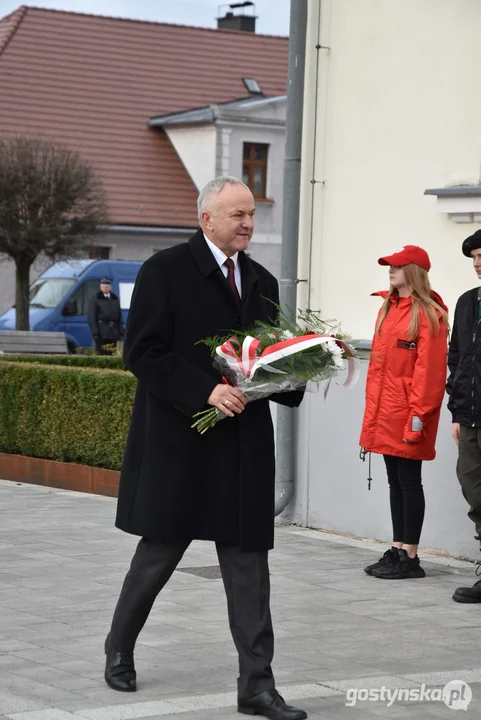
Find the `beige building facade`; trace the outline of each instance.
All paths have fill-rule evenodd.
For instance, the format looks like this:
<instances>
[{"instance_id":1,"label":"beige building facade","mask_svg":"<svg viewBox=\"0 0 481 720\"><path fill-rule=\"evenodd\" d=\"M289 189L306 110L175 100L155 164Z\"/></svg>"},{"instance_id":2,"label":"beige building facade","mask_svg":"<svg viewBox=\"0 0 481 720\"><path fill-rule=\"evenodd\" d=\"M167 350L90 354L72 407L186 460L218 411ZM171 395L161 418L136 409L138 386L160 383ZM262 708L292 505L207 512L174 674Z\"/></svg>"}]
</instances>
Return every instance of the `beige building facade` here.
<instances>
[{"instance_id":1,"label":"beige building facade","mask_svg":"<svg viewBox=\"0 0 481 720\"><path fill-rule=\"evenodd\" d=\"M431 282L450 308L451 322L458 295L478 284L471 262L461 254L462 240L481 226L481 43L481 3L472 0L308 0L308 10L298 270L298 307L320 310L324 318L338 318L355 339L370 339L380 301L369 294L388 287L387 269L377 265L377 259L408 244L423 245L432 259ZM297 486L295 499L282 517L307 525L385 541L391 540L388 492L383 459L373 456L373 490L367 491L367 467L359 461L359 437L364 407L365 363L356 389L347 392L333 384L326 400L320 394L307 396L297 416ZM451 417L443 407L435 461L424 464L424 483L427 506L421 545L458 556L476 557L480 552L455 473L457 451L451 436Z\"/></svg>"},{"instance_id":2,"label":"beige building facade","mask_svg":"<svg viewBox=\"0 0 481 720\"><path fill-rule=\"evenodd\" d=\"M471 221L481 199L477 196L448 198L460 212L448 214L449 207L424 191L449 186L475 186L480 184L481 152L481 4L472 0L308 0L309 11L305 87L299 277L310 281L299 285L299 306L321 309L325 316L340 318L356 337L370 337L378 303L369 293L386 287L387 271L377 266L377 258L408 244L420 244L430 253L432 264L431 281L452 310L459 294L477 283L470 262L461 255L461 241L479 226Z\"/></svg>"}]
</instances>

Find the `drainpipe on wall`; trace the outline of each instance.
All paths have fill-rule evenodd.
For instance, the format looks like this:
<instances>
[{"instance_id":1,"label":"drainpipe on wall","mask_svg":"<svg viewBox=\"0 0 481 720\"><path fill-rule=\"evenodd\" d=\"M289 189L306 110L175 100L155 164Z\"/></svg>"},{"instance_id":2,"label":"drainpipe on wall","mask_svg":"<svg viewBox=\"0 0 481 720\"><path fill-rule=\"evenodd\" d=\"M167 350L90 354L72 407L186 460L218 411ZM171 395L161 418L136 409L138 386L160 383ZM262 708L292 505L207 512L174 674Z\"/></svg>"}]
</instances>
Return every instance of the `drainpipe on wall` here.
<instances>
[{"instance_id":1,"label":"drainpipe on wall","mask_svg":"<svg viewBox=\"0 0 481 720\"><path fill-rule=\"evenodd\" d=\"M287 314L295 314L296 310L300 190L300 177L303 111L304 77L308 5L307 0L291 0L288 67L288 84L286 114L286 137L284 171L280 302L283 311ZM277 420L276 484L275 491L275 515L281 513L287 506L293 494L294 484L295 458L294 410L278 405Z\"/></svg>"}]
</instances>

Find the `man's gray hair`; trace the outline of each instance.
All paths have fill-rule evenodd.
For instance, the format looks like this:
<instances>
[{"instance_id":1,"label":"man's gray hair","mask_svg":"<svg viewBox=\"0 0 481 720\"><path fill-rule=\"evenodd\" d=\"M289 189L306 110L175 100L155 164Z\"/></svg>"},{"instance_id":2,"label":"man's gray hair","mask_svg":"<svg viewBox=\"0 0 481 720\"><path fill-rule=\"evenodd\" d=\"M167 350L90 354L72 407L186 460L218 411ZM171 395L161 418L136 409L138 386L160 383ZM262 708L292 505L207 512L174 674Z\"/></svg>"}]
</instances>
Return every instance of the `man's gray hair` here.
<instances>
[{"instance_id":1,"label":"man's gray hair","mask_svg":"<svg viewBox=\"0 0 481 720\"><path fill-rule=\"evenodd\" d=\"M232 176L220 176L211 181L200 191L197 202L199 224L201 221L201 216L206 207L209 196L213 194L219 194L227 184L235 185L239 185L249 190L248 186L239 179Z\"/></svg>"}]
</instances>

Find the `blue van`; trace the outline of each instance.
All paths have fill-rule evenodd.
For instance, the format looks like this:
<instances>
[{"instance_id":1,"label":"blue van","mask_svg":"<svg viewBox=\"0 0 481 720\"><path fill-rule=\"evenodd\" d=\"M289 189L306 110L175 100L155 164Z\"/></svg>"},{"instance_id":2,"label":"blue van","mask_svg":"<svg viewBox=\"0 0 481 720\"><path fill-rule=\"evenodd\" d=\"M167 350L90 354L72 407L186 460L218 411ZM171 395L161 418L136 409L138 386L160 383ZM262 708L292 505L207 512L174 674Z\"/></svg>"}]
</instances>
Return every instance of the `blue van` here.
<instances>
[{"instance_id":1,"label":"blue van","mask_svg":"<svg viewBox=\"0 0 481 720\"><path fill-rule=\"evenodd\" d=\"M54 263L37 278L30 287L30 329L34 331L53 331L66 333L69 351L73 353L79 348L92 348L92 337L87 318L88 308L91 299L99 290L99 280L105 276L111 278L113 292L119 297L122 311L124 326L126 321L132 293L141 262L82 259ZM0 330L15 330L15 309L11 308L0 316Z\"/></svg>"}]
</instances>

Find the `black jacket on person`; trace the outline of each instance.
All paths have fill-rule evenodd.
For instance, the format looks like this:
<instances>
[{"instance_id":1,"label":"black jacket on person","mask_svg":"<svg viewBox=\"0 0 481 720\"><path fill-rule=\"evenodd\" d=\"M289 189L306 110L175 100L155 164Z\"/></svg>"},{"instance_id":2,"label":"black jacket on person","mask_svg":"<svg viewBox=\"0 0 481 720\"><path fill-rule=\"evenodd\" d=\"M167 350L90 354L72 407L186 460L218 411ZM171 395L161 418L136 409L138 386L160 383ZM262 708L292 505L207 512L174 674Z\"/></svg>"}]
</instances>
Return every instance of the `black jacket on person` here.
<instances>
[{"instance_id":1,"label":"black jacket on person","mask_svg":"<svg viewBox=\"0 0 481 720\"><path fill-rule=\"evenodd\" d=\"M157 252L142 265L133 292L124 345L124 362L138 382L119 486L116 525L126 532L171 543L200 539L240 545L245 550L267 550L273 547L275 470L274 436L268 399L248 403L242 414L223 419L203 435L192 429L193 415L207 407L207 399L222 378L213 366L209 348L199 340L251 327L257 321L273 320L277 311L270 300L279 303L278 282L266 269L240 252L242 300L237 299L199 229L189 242ZM299 404L304 394L296 391L273 396L273 400L292 407Z\"/></svg>"},{"instance_id":2,"label":"black jacket on person","mask_svg":"<svg viewBox=\"0 0 481 720\"><path fill-rule=\"evenodd\" d=\"M481 303L478 287L466 292L459 298L456 306L448 359L450 373L446 388L449 395L448 407L452 414L453 421L466 426L481 427L481 321L479 317L479 310Z\"/></svg>"},{"instance_id":3,"label":"black jacket on person","mask_svg":"<svg viewBox=\"0 0 481 720\"><path fill-rule=\"evenodd\" d=\"M93 337L105 342L116 341L123 337L123 329L121 308L118 296L111 292L109 298L105 297L104 293L100 291L91 299L88 311L88 321Z\"/></svg>"}]
</instances>

